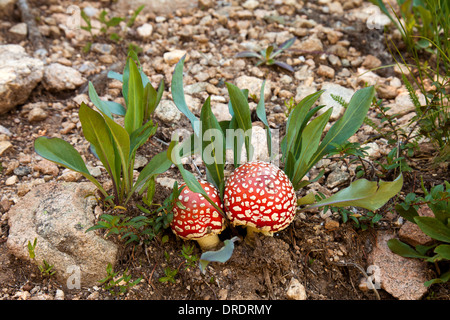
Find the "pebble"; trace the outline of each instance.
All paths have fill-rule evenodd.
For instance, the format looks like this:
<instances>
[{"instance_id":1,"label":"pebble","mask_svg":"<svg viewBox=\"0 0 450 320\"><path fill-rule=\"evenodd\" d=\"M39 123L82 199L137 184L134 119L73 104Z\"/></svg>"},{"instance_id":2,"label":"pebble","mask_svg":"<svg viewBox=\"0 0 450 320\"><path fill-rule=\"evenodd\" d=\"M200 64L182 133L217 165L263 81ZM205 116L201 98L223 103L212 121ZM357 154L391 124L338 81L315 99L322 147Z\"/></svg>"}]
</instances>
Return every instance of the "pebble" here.
<instances>
[{"instance_id":1,"label":"pebble","mask_svg":"<svg viewBox=\"0 0 450 320\"><path fill-rule=\"evenodd\" d=\"M163 57L165 62L170 65L174 65L175 64L185 55L186 55L185 61L188 61L189 57L189 55L187 55L187 51L183 50L174 50L172 51L171 51L164 53Z\"/></svg>"},{"instance_id":2,"label":"pebble","mask_svg":"<svg viewBox=\"0 0 450 320\"><path fill-rule=\"evenodd\" d=\"M332 68L328 66L324 65L320 65L318 69L317 70L317 74L324 77L329 78L334 78L335 74L335 70Z\"/></svg>"},{"instance_id":3,"label":"pebble","mask_svg":"<svg viewBox=\"0 0 450 320\"><path fill-rule=\"evenodd\" d=\"M296 278L291 278L288 289L287 288L286 294L287 298L291 300L306 300L307 296L305 288Z\"/></svg>"},{"instance_id":4,"label":"pebble","mask_svg":"<svg viewBox=\"0 0 450 320\"><path fill-rule=\"evenodd\" d=\"M39 107L35 107L29 112L28 117L28 121L31 122L38 122L44 120L48 117L48 113L46 111Z\"/></svg>"},{"instance_id":5,"label":"pebble","mask_svg":"<svg viewBox=\"0 0 450 320\"><path fill-rule=\"evenodd\" d=\"M59 170L58 166L54 163L48 160L44 159L35 164L33 169L42 173L42 174L56 176L59 174Z\"/></svg>"},{"instance_id":6,"label":"pebble","mask_svg":"<svg viewBox=\"0 0 450 320\"><path fill-rule=\"evenodd\" d=\"M13 147L12 143L8 141L2 140L4 141L0 141L0 155L3 155L6 151L12 147Z\"/></svg>"},{"instance_id":7,"label":"pebble","mask_svg":"<svg viewBox=\"0 0 450 320\"><path fill-rule=\"evenodd\" d=\"M153 27L151 24L147 23L144 24L136 29L137 33L141 38L146 39L147 39L152 35L153 31Z\"/></svg>"},{"instance_id":8,"label":"pebble","mask_svg":"<svg viewBox=\"0 0 450 320\"><path fill-rule=\"evenodd\" d=\"M7 179L6 178L5 185L10 186L16 184L18 180L18 177L15 175L12 176Z\"/></svg>"}]
</instances>

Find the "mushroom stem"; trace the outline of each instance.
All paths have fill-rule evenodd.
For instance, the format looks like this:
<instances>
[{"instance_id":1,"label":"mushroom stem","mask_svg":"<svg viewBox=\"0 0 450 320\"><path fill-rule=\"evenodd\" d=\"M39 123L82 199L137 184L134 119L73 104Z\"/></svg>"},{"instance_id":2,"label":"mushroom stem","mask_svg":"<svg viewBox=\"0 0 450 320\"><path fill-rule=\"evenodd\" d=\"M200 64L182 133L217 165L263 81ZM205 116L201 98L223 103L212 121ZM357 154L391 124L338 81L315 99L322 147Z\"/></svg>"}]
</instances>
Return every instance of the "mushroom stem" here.
<instances>
[{"instance_id":1,"label":"mushroom stem","mask_svg":"<svg viewBox=\"0 0 450 320\"><path fill-rule=\"evenodd\" d=\"M266 236L273 236L273 232L263 231L262 230L252 226L247 226L246 229L247 235L246 233L245 241L249 244L253 244L255 241L255 233L261 233Z\"/></svg>"},{"instance_id":2,"label":"mushroom stem","mask_svg":"<svg viewBox=\"0 0 450 320\"><path fill-rule=\"evenodd\" d=\"M254 242L255 237L255 233L257 233L261 231L256 228L251 226L247 226L246 229L247 234L246 235L245 240L250 242Z\"/></svg>"},{"instance_id":3,"label":"mushroom stem","mask_svg":"<svg viewBox=\"0 0 450 320\"><path fill-rule=\"evenodd\" d=\"M217 234L211 234L209 235L204 237L200 239L197 239L198 244L199 244L202 251L205 251L213 249L218 246L218 245L220 242L220 240Z\"/></svg>"}]
</instances>

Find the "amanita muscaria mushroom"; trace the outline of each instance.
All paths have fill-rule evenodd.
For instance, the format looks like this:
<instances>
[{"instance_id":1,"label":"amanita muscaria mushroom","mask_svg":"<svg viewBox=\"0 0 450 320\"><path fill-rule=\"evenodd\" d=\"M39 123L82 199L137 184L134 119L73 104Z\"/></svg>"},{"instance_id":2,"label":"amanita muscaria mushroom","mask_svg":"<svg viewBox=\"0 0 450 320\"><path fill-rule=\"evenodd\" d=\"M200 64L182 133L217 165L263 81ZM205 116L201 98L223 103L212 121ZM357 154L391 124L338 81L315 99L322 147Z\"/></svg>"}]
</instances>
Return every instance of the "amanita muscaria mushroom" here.
<instances>
[{"instance_id":1,"label":"amanita muscaria mushroom","mask_svg":"<svg viewBox=\"0 0 450 320\"><path fill-rule=\"evenodd\" d=\"M272 236L274 232L277 232L287 227L294 220L296 209L296 196L292 184L285 173L281 169L270 163L259 161L252 161L244 164L237 168L230 176L226 182L224 196L224 207L228 218L233 225L242 225L247 227L247 238L252 239L254 231L260 232L266 235Z\"/></svg>"},{"instance_id":2,"label":"amanita muscaria mushroom","mask_svg":"<svg viewBox=\"0 0 450 320\"><path fill-rule=\"evenodd\" d=\"M196 240L203 251L215 248L221 242L218 236L225 227L225 220L221 213L201 194L193 192L184 184L179 187L185 186L178 197L179 202L186 208L184 210L175 204L173 211L174 215L170 225L173 232L182 239L189 240ZM223 206L218 191L211 183L203 181L198 181L211 199L221 210Z\"/></svg>"}]
</instances>

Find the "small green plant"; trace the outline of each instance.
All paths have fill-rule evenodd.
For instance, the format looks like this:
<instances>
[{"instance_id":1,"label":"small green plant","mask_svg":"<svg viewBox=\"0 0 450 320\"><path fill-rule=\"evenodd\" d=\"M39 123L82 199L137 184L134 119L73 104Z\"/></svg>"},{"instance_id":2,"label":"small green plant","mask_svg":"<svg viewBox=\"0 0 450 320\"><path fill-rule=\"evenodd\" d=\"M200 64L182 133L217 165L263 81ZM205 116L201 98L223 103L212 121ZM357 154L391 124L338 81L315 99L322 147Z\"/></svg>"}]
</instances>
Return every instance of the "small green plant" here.
<instances>
[{"instance_id":1,"label":"small green plant","mask_svg":"<svg viewBox=\"0 0 450 320\"><path fill-rule=\"evenodd\" d=\"M98 19L102 25L99 30L104 36L108 36L110 40L117 42L121 41L123 39L118 32L110 31L119 25L122 21L126 21L126 19L122 17L113 17L109 18L107 10L102 10L98 17ZM96 36L93 32L94 28L91 19L82 9L81 14L81 18L85 21L86 25L80 28L89 32L92 38L95 38ZM137 17L144 7L144 4L134 11L133 15L127 20L126 25L128 28L132 27Z\"/></svg>"},{"instance_id":2,"label":"small green plant","mask_svg":"<svg viewBox=\"0 0 450 320\"><path fill-rule=\"evenodd\" d=\"M190 268L194 268L195 267L197 262L199 259L194 253L193 255L194 246L192 245L184 245L184 243L182 247L181 256L185 259L186 263L185 266L185 270Z\"/></svg>"},{"instance_id":3,"label":"small green plant","mask_svg":"<svg viewBox=\"0 0 450 320\"><path fill-rule=\"evenodd\" d=\"M37 264L42 276L46 277L50 277L56 273L56 271L52 271L54 265L50 265L44 258L43 261L43 265ZM28 249L29 257L33 260L35 260L36 255L35 253L35 249L37 245L37 238L35 238L33 242L28 241L27 248Z\"/></svg>"},{"instance_id":4,"label":"small green plant","mask_svg":"<svg viewBox=\"0 0 450 320\"><path fill-rule=\"evenodd\" d=\"M382 218L382 215L379 213L375 213L372 211L370 211L363 213L357 211L356 208L349 209L341 207L336 207L332 205L328 205L323 207L323 213L326 213L329 209L333 214L338 213L342 218L342 223L348 223L349 219L353 221L353 224L356 229L366 230L370 227L373 228L375 224L379 222ZM320 201L326 198L323 194L319 192L319 193L315 195L316 201Z\"/></svg>"},{"instance_id":5,"label":"small green plant","mask_svg":"<svg viewBox=\"0 0 450 320\"><path fill-rule=\"evenodd\" d=\"M51 265L45 260L43 260L43 265L38 265L38 267L41 273L44 277L49 277L55 274L57 272L52 270L54 266L55 265Z\"/></svg>"},{"instance_id":6,"label":"small green plant","mask_svg":"<svg viewBox=\"0 0 450 320\"><path fill-rule=\"evenodd\" d=\"M240 52L235 55L236 58L258 58L257 66L264 64L269 66L274 65L278 66L287 70L294 73L294 69L288 64L281 61L274 59L281 54L285 50L292 46L296 39L296 36L282 43L278 48L276 45L271 45L264 49L259 52L250 51L246 51Z\"/></svg>"},{"instance_id":7,"label":"small green plant","mask_svg":"<svg viewBox=\"0 0 450 320\"><path fill-rule=\"evenodd\" d=\"M164 272L165 276L158 279L158 281L163 283L168 282L175 284L176 283L176 279L175 278L179 271L177 270L179 269L171 269L170 267L166 267L164 270Z\"/></svg>"},{"instance_id":8,"label":"small green plant","mask_svg":"<svg viewBox=\"0 0 450 320\"><path fill-rule=\"evenodd\" d=\"M166 152L162 152L153 157L140 173L136 181L134 181L133 171L137 150L155 134L157 127L150 118L159 103L165 86L162 80L157 92L153 87L148 78L136 64L137 56L134 52L129 52L123 75L116 73L109 73L110 76L123 82L123 92L126 108L119 103L101 100L92 84L89 82L89 96L97 111L82 103L79 110L79 116L84 136L91 144L91 151L103 164L112 182L113 189L111 195L106 191L101 183L91 175L78 151L70 144L63 139L42 137L37 138L34 143L35 150L39 155L64 167L80 173L90 181L94 183L104 198L113 206L125 206L136 191L152 193L154 186L153 182L155 176L164 172L170 167L171 163L167 157ZM113 114L124 117L124 128L116 122Z\"/></svg>"},{"instance_id":9,"label":"small green plant","mask_svg":"<svg viewBox=\"0 0 450 320\"><path fill-rule=\"evenodd\" d=\"M413 248L409 245L397 239L392 239L388 241L389 248L395 253L404 257L422 259L425 261L436 264L440 261L450 261L450 183L447 181L443 184L432 187L429 191L425 188L422 180L421 186L425 196L421 198L414 193L409 193L405 198L404 202L400 203L395 206L396 211L405 219L415 224L427 235L436 241L428 246L418 245ZM424 283L427 287L435 283L443 283L450 280L450 270L441 271L438 267L438 277ZM419 216L418 211L419 206L423 206L428 206L432 211L435 217Z\"/></svg>"},{"instance_id":10,"label":"small green plant","mask_svg":"<svg viewBox=\"0 0 450 320\"><path fill-rule=\"evenodd\" d=\"M122 275L118 278L119 272L114 272L112 265L109 262L106 268L107 274L105 278L98 281L101 285L104 285L104 288L109 291L113 295L117 295L126 293L130 288L138 284L142 280L142 276L132 282L131 280L132 276L130 272L128 275L128 268L126 268Z\"/></svg>"}]
</instances>

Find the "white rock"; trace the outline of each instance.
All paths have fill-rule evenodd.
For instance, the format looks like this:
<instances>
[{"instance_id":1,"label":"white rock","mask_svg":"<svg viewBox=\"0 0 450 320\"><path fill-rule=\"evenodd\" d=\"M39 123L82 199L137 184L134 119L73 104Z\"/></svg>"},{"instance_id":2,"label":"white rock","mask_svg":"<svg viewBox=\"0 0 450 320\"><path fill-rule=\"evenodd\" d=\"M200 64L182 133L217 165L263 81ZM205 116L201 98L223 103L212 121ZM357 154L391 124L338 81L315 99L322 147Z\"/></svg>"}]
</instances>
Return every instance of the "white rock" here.
<instances>
[{"instance_id":1,"label":"white rock","mask_svg":"<svg viewBox=\"0 0 450 320\"><path fill-rule=\"evenodd\" d=\"M90 286L98 284L98 280L106 277L106 266L110 263L115 266L118 248L113 242L107 240L93 232L85 231L95 223L94 208L98 203L92 195L96 192L96 186L89 182L77 183L69 182L45 183L34 187L9 210L8 215L9 233L7 243L9 252L19 258L32 263L26 244L31 240L37 238L36 263L45 260L54 265L55 277L61 284L65 285L77 275L76 269L79 273L80 286Z\"/></svg>"},{"instance_id":2,"label":"white rock","mask_svg":"<svg viewBox=\"0 0 450 320\"><path fill-rule=\"evenodd\" d=\"M86 80L79 71L70 67L62 65L58 63L53 63L45 67L44 71L43 84L46 90L53 91L73 90L82 85Z\"/></svg>"},{"instance_id":3,"label":"white rock","mask_svg":"<svg viewBox=\"0 0 450 320\"><path fill-rule=\"evenodd\" d=\"M161 100L160 104L158 106L155 111L155 116L161 120L170 123L174 123L178 122L181 118L182 113L180 112L172 100Z\"/></svg>"},{"instance_id":4,"label":"white rock","mask_svg":"<svg viewBox=\"0 0 450 320\"><path fill-rule=\"evenodd\" d=\"M5 181L5 185L10 186L16 184L18 180L18 177L15 175L14 175L10 177Z\"/></svg>"},{"instance_id":5,"label":"white rock","mask_svg":"<svg viewBox=\"0 0 450 320\"><path fill-rule=\"evenodd\" d=\"M19 23L10 28L8 31L13 35L19 40L22 40L26 38L28 30L27 28L27 24L25 23Z\"/></svg>"},{"instance_id":6,"label":"white rock","mask_svg":"<svg viewBox=\"0 0 450 320\"><path fill-rule=\"evenodd\" d=\"M0 45L0 114L6 113L17 105L25 103L31 92L42 79L43 75L44 65L41 60L30 57L22 46L16 45Z\"/></svg>"},{"instance_id":7,"label":"white rock","mask_svg":"<svg viewBox=\"0 0 450 320\"><path fill-rule=\"evenodd\" d=\"M179 49L175 50L164 53L163 57L165 62L170 65L176 64L185 54L186 56L185 61L186 61L190 60L188 58L187 51L183 50L177 50Z\"/></svg>"},{"instance_id":8,"label":"white rock","mask_svg":"<svg viewBox=\"0 0 450 320\"><path fill-rule=\"evenodd\" d=\"M263 80L256 77L249 76L243 75L236 79L235 84L239 89L248 89L249 91L249 97L250 95L254 95L258 98L256 99L259 100L261 88L263 81ZM271 83L270 81L266 81L264 89L264 98L266 101L270 98L271 94Z\"/></svg>"},{"instance_id":9,"label":"white rock","mask_svg":"<svg viewBox=\"0 0 450 320\"><path fill-rule=\"evenodd\" d=\"M344 101L349 102L354 93L354 90L340 86L340 85L329 82L324 82L322 85L322 89L326 91L320 96L319 103L326 106L317 113L321 114L327 110L332 107L333 109L330 119L332 121L338 119L344 111L343 107L331 97L331 94L342 97Z\"/></svg>"},{"instance_id":10,"label":"white rock","mask_svg":"<svg viewBox=\"0 0 450 320\"><path fill-rule=\"evenodd\" d=\"M286 294L289 300L306 300L307 298L305 287L295 278L292 278L289 284Z\"/></svg>"},{"instance_id":11,"label":"white rock","mask_svg":"<svg viewBox=\"0 0 450 320\"><path fill-rule=\"evenodd\" d=\"M151 24L147 23L144 24L136 29L137 32L139 36L143 38L143 39L147 39L148 38L152 35L153 31L153 27Z\"/></svg>"}]
</instances>

